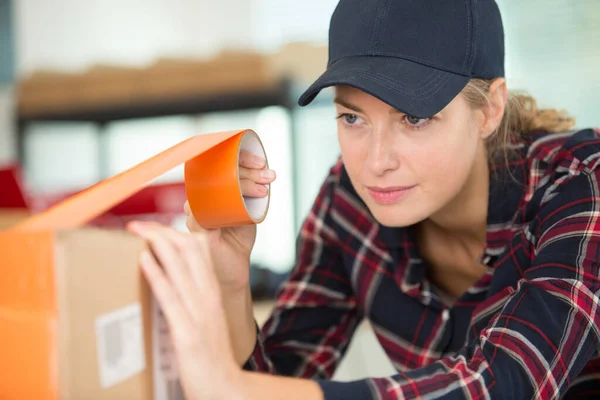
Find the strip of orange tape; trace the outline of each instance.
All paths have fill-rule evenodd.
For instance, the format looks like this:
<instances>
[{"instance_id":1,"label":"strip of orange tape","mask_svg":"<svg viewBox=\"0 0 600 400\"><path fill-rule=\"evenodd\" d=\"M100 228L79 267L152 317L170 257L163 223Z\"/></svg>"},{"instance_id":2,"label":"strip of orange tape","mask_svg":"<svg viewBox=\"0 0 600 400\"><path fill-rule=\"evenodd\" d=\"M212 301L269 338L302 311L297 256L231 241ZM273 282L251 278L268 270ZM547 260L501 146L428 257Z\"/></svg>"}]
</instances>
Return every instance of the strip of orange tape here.
<instances>
[{"instance_id":1,"label":"strip of orange tape","mask_svg":"<svg viewBox=\"0 0 600 400\"><path fill-rule=\"evenodd\" d=\"M71 197L43 212L26 219L12 228L13 231L35 231L79 227L129 197L157 177L185 162L185 188L193 215L200 225L207 229L240 225L257 224L264 220L269 209L270 195L260 198L247 198L242 195L239 180L239 154L243 149L267 159L266 153L258 135L253 130L242 130L198 135L184 141L152 157L123 172L105 180Z\"/></svg>"}]
</instances>

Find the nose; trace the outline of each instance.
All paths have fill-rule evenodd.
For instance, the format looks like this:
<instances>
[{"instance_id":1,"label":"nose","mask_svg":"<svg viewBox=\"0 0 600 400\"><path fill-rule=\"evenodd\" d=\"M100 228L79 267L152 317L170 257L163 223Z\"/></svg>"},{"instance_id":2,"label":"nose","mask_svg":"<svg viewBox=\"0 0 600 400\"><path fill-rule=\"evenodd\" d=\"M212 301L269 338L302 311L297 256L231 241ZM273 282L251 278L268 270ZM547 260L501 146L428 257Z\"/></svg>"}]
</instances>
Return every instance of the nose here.
<instances>
[{"instance_id":1,"label":"nose","mask_svg":"<svg viewBox=\"0 0 600 400\"><path fill-rule=\"evenodd\" d=\"M383 129L379 129L377 130L373 130L370 136L368 152L367 151L366 165L372 173L378 176L384 175L386 172L398 169L400 165L400 163L395 150L393 140L391 133Z\"/></svg>"}]
</instances>

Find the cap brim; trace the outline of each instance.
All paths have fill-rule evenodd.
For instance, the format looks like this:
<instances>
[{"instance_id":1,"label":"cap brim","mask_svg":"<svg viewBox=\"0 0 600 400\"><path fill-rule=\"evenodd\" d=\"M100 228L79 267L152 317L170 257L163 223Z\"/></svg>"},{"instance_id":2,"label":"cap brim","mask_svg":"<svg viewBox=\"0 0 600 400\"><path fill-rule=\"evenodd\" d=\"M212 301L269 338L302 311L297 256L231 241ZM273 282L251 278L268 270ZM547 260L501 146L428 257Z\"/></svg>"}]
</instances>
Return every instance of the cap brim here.
<instances>
[{"instance_id":1,"label":"cap brim","mask_svg":"<svg viewBox=\"0 0 600 400\"><path fill-rule=\"evenodd\" d=\"M376 56L355 56L341 59L329 66L327 70L302 94L298 101L299 106L305 106L311 103L321 90L333 86L344 85L359 89L377 98L402 112L418 118L428 118L438 113L452 101L466 85L470 81L470 77L444 71L400 58Z\"/></svg>"}]
</instances>

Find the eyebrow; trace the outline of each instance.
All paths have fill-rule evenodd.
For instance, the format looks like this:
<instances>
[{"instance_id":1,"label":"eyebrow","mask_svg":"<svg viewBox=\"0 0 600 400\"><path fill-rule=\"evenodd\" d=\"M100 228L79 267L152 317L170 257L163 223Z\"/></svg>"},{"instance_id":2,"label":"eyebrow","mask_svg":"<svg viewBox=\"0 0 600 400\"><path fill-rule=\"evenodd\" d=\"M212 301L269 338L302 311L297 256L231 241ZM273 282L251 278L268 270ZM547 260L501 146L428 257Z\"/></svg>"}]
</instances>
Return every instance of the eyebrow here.
<instances>
[{"instance_id":1,"label":"eyebrow","mask_svg":"<svg viewBox=\"0 0 600 400\"><path fill-rule=\"evenodd\" d=\"M334 99L334 103L336 103L344 107L359 113L364 113L364 111L359 107L349 102L342 98L337 97Z\"/></svg>"}]
</instances>

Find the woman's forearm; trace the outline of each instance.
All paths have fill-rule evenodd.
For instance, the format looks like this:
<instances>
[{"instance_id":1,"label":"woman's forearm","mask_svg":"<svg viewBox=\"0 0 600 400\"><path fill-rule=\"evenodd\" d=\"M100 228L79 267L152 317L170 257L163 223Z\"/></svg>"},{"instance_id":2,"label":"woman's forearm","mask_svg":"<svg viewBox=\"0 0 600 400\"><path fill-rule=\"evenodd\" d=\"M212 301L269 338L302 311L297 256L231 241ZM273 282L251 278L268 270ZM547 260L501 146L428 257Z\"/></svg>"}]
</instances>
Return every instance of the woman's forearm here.
<instances>
[{"instance_id":1,"label":"woman's forearm","mask_svg":"<svg viewBox=\"0 0 600 400\"><path fill-rule=\"evenodd\" d=\"M278 400L282 399L291 400L324 400L323 394L319 386L316 382L310 380L304 379L274 376L256 372L250 372L242 371L241 386L243 393L243 398L250 400Z\"/></svg>"},{"instance_id":2,"label":"woman's forearm","mask_svg":"<svg viewBox=\"0 0 600 400\"><path fill-rule=\"evenodd\" d=\"M223 305L230 334L230 337L236 363L241 367L251 355L256 343L256 327L254 318L252 300L249 284L247 288L239 292L232 293L222 292Z\"/></svg>"},{"instance_id":3,"label":"woman's forearm","mask_svg":"<svg viewBox=\"0 0 600 400\"><path fill-rule=\"evenodd\" d=\"M310 380L275 376L257 372L240 371L236 394L242 394L241 398L245 400L278 400L282 399L291 400L324 400L323 394L318 384ZM240 367L249 358L256 344L256 330L250 289L249 285L246 291L234 294L223 295L223 301L235 359Z\"/></svg>"}]
</instances>

